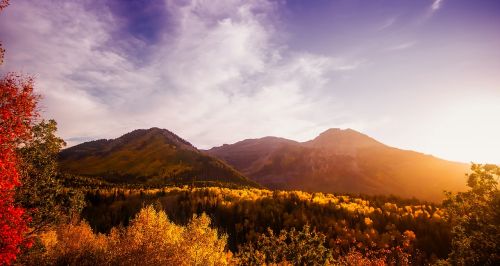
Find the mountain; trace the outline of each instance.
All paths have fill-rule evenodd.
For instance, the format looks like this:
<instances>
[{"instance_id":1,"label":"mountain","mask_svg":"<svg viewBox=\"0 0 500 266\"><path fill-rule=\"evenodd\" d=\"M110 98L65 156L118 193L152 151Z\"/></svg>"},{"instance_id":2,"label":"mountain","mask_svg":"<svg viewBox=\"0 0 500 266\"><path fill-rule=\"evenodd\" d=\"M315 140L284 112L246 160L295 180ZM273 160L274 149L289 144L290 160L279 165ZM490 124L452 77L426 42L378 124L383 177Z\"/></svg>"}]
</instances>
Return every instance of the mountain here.
<instances>
[{"instance_id":1,"label":"mountain","mask_svg":"<svg viewBox=\"0 0 500 266\"><path fill-rule=\"evenodd\" d=\"M201 152L188 142L168 130L156 128L135 130L116 139L105 140L105 139L88 142L63 150L59 156L60 167L63 172L85 176L100 177L107 181L117 183L138 183L152 185L206 183L217 183L241 186L259 186L254 182L249 180L240 173L220 160Z\"/></svg>"},{"instance_id":2,"label":"mountain","mask_svg":"<svg viewBox=\"0 0 500 266\"><path fill-rule=\"evenodd\" d=\"M432 201L442 201L444 190L456 191L465 189L465 174L469 168L468 164L447 161L428 155L412 151L398 149L383 144L368 136L351 129L329 129L312 140L304 142L298 142L281 138L269 137L258 139L248 139L229 145L228 144L205 151L206 153L219 158L225 161L255 181L267 187L275 189L293 189L313 192L379 194L391 194L403 197L412 197Z\"/></svg>"}]
</instances>

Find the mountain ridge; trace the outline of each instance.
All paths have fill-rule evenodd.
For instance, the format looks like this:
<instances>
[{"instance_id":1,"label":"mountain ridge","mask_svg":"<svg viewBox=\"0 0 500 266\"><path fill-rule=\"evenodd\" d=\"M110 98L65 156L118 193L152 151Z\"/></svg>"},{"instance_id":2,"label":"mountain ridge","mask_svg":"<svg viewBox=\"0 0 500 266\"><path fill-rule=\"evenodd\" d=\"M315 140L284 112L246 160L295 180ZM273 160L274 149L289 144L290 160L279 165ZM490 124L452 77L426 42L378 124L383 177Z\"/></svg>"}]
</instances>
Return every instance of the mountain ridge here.
<instances>
[{"instance_id":1,"label":"mountain ridge","mask_svg":"<svg viewBox=\"0 0 500 266\"><path fill-rule=\"evenodd\" d=\"M409 150L404 150L388 146L364 134L351 129L343 129L333 128L325 131L312 140L300 142L274 137L266 137L259 139L250 139L205 150L205 152L225 161L250 178L263 185L275 189L299 189L311 192L338 192L376 194L392 194L405 197L415 197L433 201L440 201L443 197L443 190L462 190L465 186L462 178L469 168L467 164L444 160L433 156ZM269 149L265 143L270 139L274 139L275 143Z\"/></svg>"},{"instance_id":2,"label":"mountain ridge","mask_svg":"<svg viewBox=\"0 0 500 266\"><path fill-rule=\"evenodd\" d=\"M246 186L259 187L256 183L250 180L230 166L223 162L202 152L187 141L181 138L169 130L156 128L139 129L125 134L115 139L103 139L84 143L62 150L59 155L59 159L61 170L68 173L86 176L102 177L104 180L119 183L139 183L149 185L176 184L190 184L196 182L218 182Z\"/></svg>"}]
</instances>

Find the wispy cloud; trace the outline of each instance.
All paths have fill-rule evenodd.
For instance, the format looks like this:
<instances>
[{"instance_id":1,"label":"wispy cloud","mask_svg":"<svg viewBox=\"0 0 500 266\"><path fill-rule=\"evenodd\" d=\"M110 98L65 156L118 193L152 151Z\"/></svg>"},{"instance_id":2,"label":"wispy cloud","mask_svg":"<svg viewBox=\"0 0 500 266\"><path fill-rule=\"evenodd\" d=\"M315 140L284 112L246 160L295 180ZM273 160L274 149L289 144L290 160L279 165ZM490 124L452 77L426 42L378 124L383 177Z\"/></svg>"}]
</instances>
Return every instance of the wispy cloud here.
<instances>
[{"instance_id":1,"label":"wispy cloud","mask_svg":"<svg viewBox=\"0 0 500 266\"><path fill-rule=\"evenodd\" d=\"M396 16L388 18L377 28L377 31L381 31L386 29L392 26L396 22L398 17Z\"/></svg>"},{"instance_id":2,"label":"wispy cloud","mask_svg":"<svg viewBox=\"0 0 500 266\"><path fill-rule=\"evenodd\" d=\"M436 11L441 8L441 6L444 1L445 0L433 0L433 2L431 6L431 9L433 12Z\"/></svg>"},{"instance_id":3,"label":"wispy cloud","mask_svg":"<svg viewBox=\"0 0 500 266\"><path fill-rule=\"evenodd\" d=\"M414 47L416 45L416 41L408 41L410 42L405 42L391 46L386 49L388 51L396 51L408 49Z\"/></svg>"},{"instance_id":4,"label":"wispy cloud","mask_svg":"<svg viewBox=\"0 0 500 266\"><path fill-rule=\"evenodd\" d=\"M418 23L416 24L421 24L425 23L435 15L435 13L442 8L444 1L445 0L432 0L432 4L429 6L427 6L424 12L419 18L416 22Z\"/></svg>"},{"instance_id":5,"label":"wispy cloud","mask_svg":"<svg viewBox=\"0 0 500 266\"><path fill-rule=\"evenodd\" d=\"M223 141L234 141L248 136L281 135L315 127L318 114L332 110L333 95L322 95L331 71L352 69L356 67L326 56L289 50L281 39L275 16L279 3L265 0L253 1L167 1L165 7L170 19L163 32L155 33L145 48L145 37L121 32L123 16L118 16L105 6L89 8L90 2L51 1L42 3L24 0L13 3L2 22L2 33L10 36L7 46L7 68L14 70L22 66L23 71L36 74L40 93L44 96L45 116L57 118L63 135L71 145L83 139L110 137L138 128L156 126L168 128L204 147L219 144ZM129 52L135 47L143 52Z\"/></svg>"},{"instance_id":6,"label":"wispy cloud","mask_svg":"<svg viewBox=\"0 0 500 266\"><path fill-rule=\"evenodd\" d=\"M331 59L332 63L332 69L335 71L352 71L358 69L364 65L367 64L367 60L357 60L357 61L335 58L336 59Z\"/></svg>"}]
</instances>

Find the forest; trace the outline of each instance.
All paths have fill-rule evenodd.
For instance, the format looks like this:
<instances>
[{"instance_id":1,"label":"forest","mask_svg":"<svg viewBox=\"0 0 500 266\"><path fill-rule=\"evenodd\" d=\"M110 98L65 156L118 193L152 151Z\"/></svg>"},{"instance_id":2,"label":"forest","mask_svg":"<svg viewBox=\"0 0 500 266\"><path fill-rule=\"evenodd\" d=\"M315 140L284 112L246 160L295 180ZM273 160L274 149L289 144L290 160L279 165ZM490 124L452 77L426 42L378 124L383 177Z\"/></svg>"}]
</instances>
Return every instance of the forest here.
<instances>
[{"instance_id":1,"label":"forest","mask_svg":"<svg viewBox=\"0 0 500 266\"><path fill-rule=\"evenodd\" d=\"M255 241L260 234L266 233L270 229L276 234L282 230L301 229L308 226L313 230L325 235L325 246L331 249L335 257L346 254L350 251L366 252L373 249L379 252L393 252L398 248L404 249L416 260L424 261L447 256L450 244L450 234L448 224L442 219L443 211L432 205L406 205L388 202L372 202L366 199L318 193L308 193L297 191L274 191L255 189L233 189L212 187L206 188L190 188L186 187L150 190L111 189L103 190L92 190L87 192L87 206L83 209L82 216L96 230L103 233L109 232L112 226L128 225L129 218L134 216L144 206L151 205L166 212L172 221L179 224L186 224L195 215L206 214L218 230L228 235L228 248L235 253L240 245ZM416 240L415 235L425 236Z\"/></svg>"}]
</instances>

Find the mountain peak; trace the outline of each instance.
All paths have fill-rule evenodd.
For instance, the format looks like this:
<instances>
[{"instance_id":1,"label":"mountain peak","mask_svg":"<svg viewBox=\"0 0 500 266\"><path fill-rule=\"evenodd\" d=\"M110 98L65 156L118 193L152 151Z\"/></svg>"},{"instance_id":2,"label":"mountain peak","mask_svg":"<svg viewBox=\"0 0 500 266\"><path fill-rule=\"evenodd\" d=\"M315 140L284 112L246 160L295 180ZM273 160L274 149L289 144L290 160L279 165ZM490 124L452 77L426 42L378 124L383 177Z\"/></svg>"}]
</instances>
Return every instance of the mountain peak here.
<instances>
[{"instance_id":1,"label":"mountain peak","mask_svg":"<svg viewBox=\"0 0 500 266\"><path fill-rule=\"evenodd\" d=\"M362 148L375 147L385 146L385 145L366 135L355 130L349 128L345 129L335 128L330 128L322 133L314 139L310 141L303 143L310 147L332 149L337 153L340 154L354 155L358 149Z\"/></svg>"},{"instance_id":2,"label":"mountain peak","mask_svg":"<svg viewBox=\"0 0 500 266\"><path fill-rule=\"evenodd\" d=\"M136 140L142 138L160 138L169 143L176 146L181 146L185 148L193 149L194 147L192 144L170 131L169 130L156 127L153 127L148 129L137 129L122 136L117 139L121 142L128 142Z\"/></svg>"},{"instance_id":3,"label":"mountain peak","mask_svg":"<svg viewBox=\"0 0 500 266\"><path fill-rule=\"evenodd\" d=\"M350 128L343 129L339 128L330 128L324 131L325 132L320 133L320 135L324 135L339 134L363 134L359 132Z\"/></svg>"}]
</instances>

